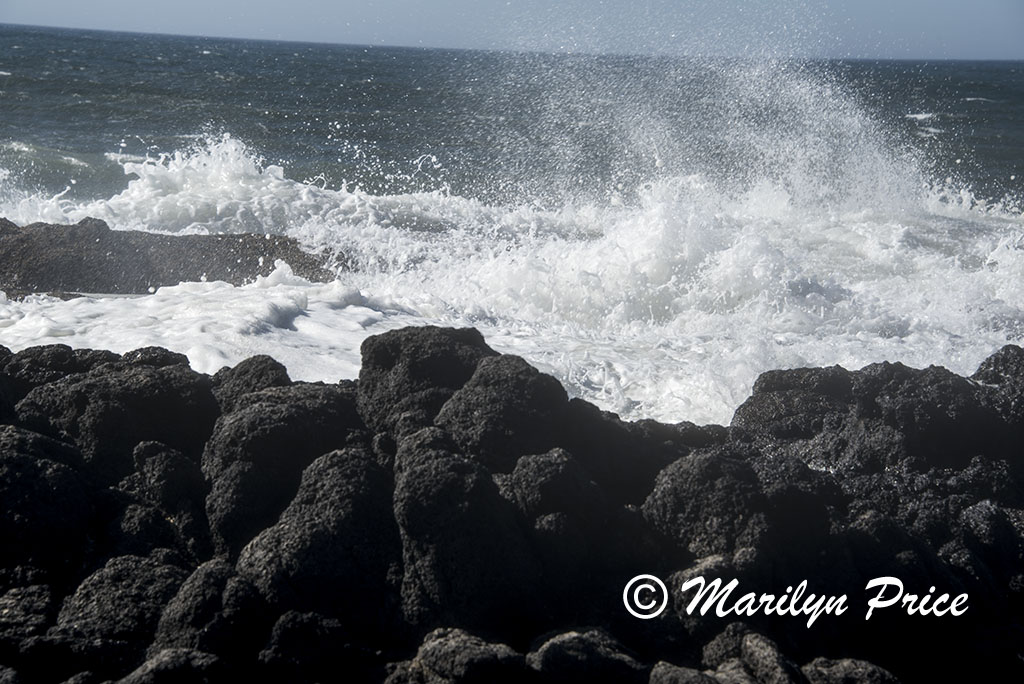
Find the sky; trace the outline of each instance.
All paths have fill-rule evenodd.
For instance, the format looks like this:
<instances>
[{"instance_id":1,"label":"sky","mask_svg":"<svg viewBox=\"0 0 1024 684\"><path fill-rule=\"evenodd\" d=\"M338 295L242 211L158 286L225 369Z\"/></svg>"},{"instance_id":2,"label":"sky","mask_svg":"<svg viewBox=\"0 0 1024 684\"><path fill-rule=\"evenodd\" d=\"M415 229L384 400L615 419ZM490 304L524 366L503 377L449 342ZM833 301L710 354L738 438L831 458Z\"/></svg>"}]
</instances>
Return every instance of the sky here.
<instances>
[{"instance_id":1,"label":"sky","mask_svg":"<svg viewBox=\"0 0 1024 684\"><path fill-rule=\"evenodd\" d=\"M1024 0L237 0L0 0L0 23L247 38L359 44L553 51L743 56L965 59L1024 59Z\"/></svg>"}]
</instances>

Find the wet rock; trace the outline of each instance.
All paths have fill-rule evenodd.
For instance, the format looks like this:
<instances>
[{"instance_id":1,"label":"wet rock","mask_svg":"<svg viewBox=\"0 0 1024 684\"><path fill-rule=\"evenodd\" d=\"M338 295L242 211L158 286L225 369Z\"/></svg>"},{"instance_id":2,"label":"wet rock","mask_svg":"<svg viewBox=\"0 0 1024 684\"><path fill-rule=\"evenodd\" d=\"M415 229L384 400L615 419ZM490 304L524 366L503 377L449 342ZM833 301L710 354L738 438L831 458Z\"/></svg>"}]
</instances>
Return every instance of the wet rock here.
<instances>
[{"instance_id":1,"label":"wet rock","mask_svg":"<svg viewBox=\"0 0 1024 684\"><path fill-rule=\"evenodd\" d=\"M964 467L975 454L987 452L1003 433L1003 428L997 414L979 399L977 386L945 369L933 366L917 372L900 364L883 363L868 366L856 375L855 391L860 399L860 414L867 418L877 418L900 433L913 467L920 469L931 467Z\"/></svg>"},{"instance_id":2,"label":"wet rock","mask_svg":"<svg viewBox=\"0 0 1024 684\"><path fill-rule=\"evenodd\" d=\"M390 432L397 438L433 424L433 420L442 407L473 375L480 359L497 355L485 343L479 332L474 329L453 329L425 327L400 329L368 338L361 344L362 364L360 371L358 402L360 414L374 432Z\"/></svg>"},{"instance_id":3,"label":"wet rock","mask_svg":"<svg viewBox=\"0 0 1024 684\"><path fill-rule=\"evenodd\" d=\"M217 551L235 554L259 532L274 523L297 490L302 471L317 457L344 446L350 441L358 443L365 441L362 423L355 409L354 393L346 386L297 384L286 387L274 387L245 395L233 411L219 418L203 455L203 473L213 485L205 505Z\"/></svg>"},{"instance_id":4,"label":"wet rock","mask_svg":"<svg viewBox=\"0 0 1024 684\"><path fill-rule=\"evenodd\" d=\"M68 377L33 389L17 406L20 422L36 431L72 442L80 449L93 476L105 484L114 484L129 474L134 466L131 452L142 441L159 441L186 454L198 456L211 432L217 413L217 406L210 389L210 379L179 365L157 368L140 365Z\"/></svg>"},{"instance_id":5,"label":"wet rock","mask_svg":"<svg viewBox=\"0 0 1024 684\"><path fill-rule=\"evenodd\" d=\"M276 259L286 261L297 275L313 281L328 282L335 276L323 268L323 259L303 252L293 238L249 234L229 235L162 235L148 232L111 230L102 220L87 218L74 225L32 224L19 229L8 228L0 240L0 290L11 292L47 292L145 294L159 287L203 280L218 280L240 285L272 272Z\"/></svg>"},{"instance_id":6,"label":"wet rock","mask_svg":"<svg viewBox=\"0 0 1024 684\"><path fill-rule=\"evenodd\" d=\"M853 384L850 372L838 366L827 368L809 368L790 370L769 371L761 374L755 383L750 397L737 408L731 425L755 432L767 434L778 439L805 438L813 436L822 430L829 415L846 413L853 402Z\"/></svg>"}]
</instances>

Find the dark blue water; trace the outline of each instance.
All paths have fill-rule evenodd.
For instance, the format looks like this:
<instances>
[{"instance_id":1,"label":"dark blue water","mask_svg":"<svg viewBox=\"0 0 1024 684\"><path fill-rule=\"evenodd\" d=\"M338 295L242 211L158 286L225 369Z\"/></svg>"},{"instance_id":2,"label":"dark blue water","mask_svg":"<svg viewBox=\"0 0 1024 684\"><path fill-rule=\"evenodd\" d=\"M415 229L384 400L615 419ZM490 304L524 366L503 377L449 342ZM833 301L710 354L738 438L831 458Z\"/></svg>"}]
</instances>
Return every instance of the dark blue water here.
<instances>
[{"instance_id":1,"label":"dark blue water","mask_svg":"<svg viewBox=\"0 0 1024 684\"><path fill-rule=\"evenodd\" d=\"M861 136L921 169L927 181L968 189L980 200L1018 199L1024 186L1024 63L941 62L784 62L765 64L709 60L632 57L584 57L304 44L144 35L0 26L0 123L0 167L20 190L56 194L75 181L66 198L108 197L127 182L112 152L143 156L187 150L199 140L230 133L267 163L282 166L289 178L383 194L436 189L492 203L539 202L556 205L570 198L630 197L637 187L661 177L703 172L741 184L753 178L785 176L789 155L813 154L808 173L840 177L862 151Z\"/></svg>"}]
</instances>

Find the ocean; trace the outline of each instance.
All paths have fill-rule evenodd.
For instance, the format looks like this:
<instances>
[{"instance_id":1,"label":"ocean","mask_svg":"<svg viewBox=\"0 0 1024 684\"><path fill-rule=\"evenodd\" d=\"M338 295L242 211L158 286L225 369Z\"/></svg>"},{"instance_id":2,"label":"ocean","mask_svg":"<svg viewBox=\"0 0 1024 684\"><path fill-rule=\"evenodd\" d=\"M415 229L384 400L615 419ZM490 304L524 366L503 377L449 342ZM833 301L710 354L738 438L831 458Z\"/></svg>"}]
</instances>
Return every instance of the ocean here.
<instances>
[{"instance_id":1,"label":"ocean","mask_svg":"<svg viewBox=\"0 0 1024 684\"><path fill-rule=\"evenodd\" d=\"M628 418L727 423L761 371L837 364L852 369L883 360L969 372L1003 344L1024 342L1024 62L942 62L689 58L491 52L310 44L91 32L0 25L0 215L18 223L65 223L96 216L112 227L168 233L240 233L288 235L327 258L339 273L334 283L306 283L281 262L272 275L238 288L221 282L184 283L141 297L90 295L67 301L38 294L15 302L0 293L0 343L14 349L53 342L123 351L154 344L187 354L194 368L209 373L260 352L277 357L295 379L333 381L358 375L360 342L369 335L408 325L475 326L497 351L517 354L560 380L571 393Z\"/></svg>"}]
</instances>

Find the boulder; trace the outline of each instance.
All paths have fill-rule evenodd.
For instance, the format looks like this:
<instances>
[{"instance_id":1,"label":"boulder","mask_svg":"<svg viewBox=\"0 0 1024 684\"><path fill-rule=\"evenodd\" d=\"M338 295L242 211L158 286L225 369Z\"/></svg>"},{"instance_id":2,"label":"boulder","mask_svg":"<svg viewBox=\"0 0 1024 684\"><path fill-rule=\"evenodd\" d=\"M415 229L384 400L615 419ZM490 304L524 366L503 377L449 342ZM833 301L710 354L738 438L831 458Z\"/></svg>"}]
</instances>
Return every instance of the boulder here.
<instances>
[{"instance_id":1,"label":"boulder","mask_svg":"<svg viewBox=\"0 0 1024 684\"><path fill-rule=\"evenodd\" d=\"M396 577L400 571L402 546L392 510L392 477L363 448L350 448L321 456L304 470L297 493L277 523L258 534L242 551L237 564L238 573L256 587L267 602L280 611L317 612L346 624L360 624L363 639L380 642L396 634L399 610Z\"/></svg>"},{"instance_id":2,"label":"boulder","mask_svg":"<svg viewBox=\"0 0 1024 684\"><path fill-rule=\"evenodd\" d=\"M405 619L413 628L425 629L440 624L520 638L539 615L537 607L545 601L538 565L525 535L525 525L512 504L502 497L484 465L460 455L443 431L430 427L402 440L395 459L394 513L401 535L404 571L401 594Z\"/></svg>"},{"instance_id":3,"label":"boulder","mask_svg":"<svg viewBox=\"0 0 1024 684\"><path fill-rule=\"evenodd\" d=\"M44 434L74 443L81 451L92 476L104 484L116 484L133 470L132 452L141 441L159 441L193 458L197 458L212 430L218 409L210 388L209 378L180 365L161 367L134 365L69 376L35 388L16 406L21 424Z\"/></svg>"},{"instance_id":4,"label":"boulder","mask_svg":"<svg viewBox=\"0 0 1024 684\"><path fill-rule=\"evenodd\" d=\"M273 387L245 395L232 412L219 417L203 454L203 473L211 483L211 490L206 500L206 510L217 551L234 555L258 533L275 522L298 488L302 471L317 457L344 446L351 441L357 443L365 441L362 423L355 409L354 392L346 385L296 384L286 387Z\"/></svg>"},{"instance_id":5,"label":"boulder","mask_svg":"<svg viewBox=\"0 0 1024 684\"><path fill-rule=\"evenodd\" d=\"M433 424L434 419L442 407L473 375L480 359L497 355L485 343L481 334L474 329L459 329L424 327L395 330L367 338L361 345L362 361L359 379L358 404L360 413L373 432L389 432L397 438Z\"/></svg>"}]
</instances>

